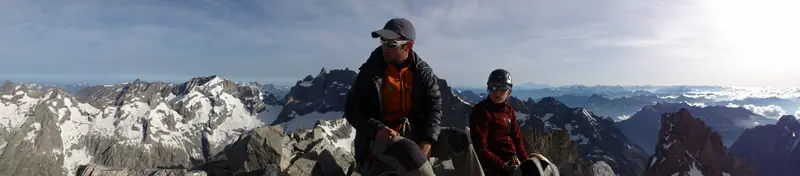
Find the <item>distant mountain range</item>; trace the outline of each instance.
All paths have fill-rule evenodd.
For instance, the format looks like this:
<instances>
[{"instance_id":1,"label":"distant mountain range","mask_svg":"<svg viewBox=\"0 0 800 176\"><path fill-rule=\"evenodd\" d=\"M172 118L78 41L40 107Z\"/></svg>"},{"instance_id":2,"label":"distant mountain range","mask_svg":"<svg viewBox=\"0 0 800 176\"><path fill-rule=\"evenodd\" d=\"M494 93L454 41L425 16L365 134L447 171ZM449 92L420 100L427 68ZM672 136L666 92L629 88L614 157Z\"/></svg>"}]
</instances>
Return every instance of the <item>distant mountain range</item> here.
<instances>
[{"instance_id":1,"label":"distant mountain range","mask_svg":"<svg viewBox=\"0 0 800 176\"><path fill-rule=\"evenodd\" d=\"M212 175L246 174L343 175L352 171L352 141L356 132L341 116L347 92L357 72L347 69L324 70L300 79L292 87L248 82L237 82L217 76L196 77L181 83L149 82L141 80L109 85L80 84L60 86L5 81L0 88L0 175L132 175L204 173ZM747 89L707 86L568 86L552 88L514 90L513 96L509 101L516 110L519 122L526 131L536 131L525 135L531 149L541 150L557 163L562 173L579 173L583 175L657 175L695 172L716 174L749 175L754 167L761 173L780 175L797 163L795 155L798 141L795 116L789 116L798 109L796 89ZM474 103L485 98L485 89L466 90L450 87L445 79L440 79L445 126L466 128L470 110ZM739 157L744 164L737 165L718 160ZM786 165L750 164L750 162L782 161ZM447 165L437 161L437 172L447 172ZM750 151L769 151L767 155L758 155ZM564 146L537 146L540 144L556 144ZM705 134L695 139L696 131ZM694 144L701 141L712 141L708 144Z\"/></svg>"}]
</instances>

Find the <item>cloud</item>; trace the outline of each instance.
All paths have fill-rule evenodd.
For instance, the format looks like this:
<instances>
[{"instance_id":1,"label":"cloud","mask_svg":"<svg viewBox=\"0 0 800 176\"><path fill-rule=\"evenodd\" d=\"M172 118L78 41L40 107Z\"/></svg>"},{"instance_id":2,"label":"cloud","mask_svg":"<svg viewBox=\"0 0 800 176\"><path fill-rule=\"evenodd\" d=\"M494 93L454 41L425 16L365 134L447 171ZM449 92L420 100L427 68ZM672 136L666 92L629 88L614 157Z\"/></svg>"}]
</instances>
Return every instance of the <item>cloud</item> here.
<instances>
[{"instance_id":1,"label":"cloud","mask_svg":"<svg viewBox=\"0 0 800 176\"><path fill-rule=\"evenodd\" d=\"M758 114L764 116L768 118L777 119L784 115L788 115L788 113L783 110L784 109L779 106L773 105L763 106L759 106L751 104L747 104L742 106L736 104L730 103L725 107L737 108L741 107L750 111L756 114Z\"/></svg>"},{"instance_id":2,"label":"cloud","mask_svg":"<svg viewBox=\"0 0 800 176\"><path fill-rule=\"evenodd\" d=\"M683 103L685 103L689 105L689 106L702 107L700 108L704 107L708 107L707 106L705 103L697 102L688 102L684 101Z\"/></svg>"},{"instance_id":3,"label":"cloud","mask_svg":"<svg viewBox=\"0 0 800 176\"><path fill-rule=\"evenodd\" d=\"M64 2L9 0L0 3L0 54L7 57L0 58L3 64L16 66L0 69L0 77L25 78L61 77L99 79L187 79L194 76L215 74L234 79L292 81L317 72L320 67L357 69L377 43L366 34L381 27L391 17L407 17L417 28L418 40L415 50L433 66L437 75L456 85L477 85L494 68L505 68L513 73L517 82L531 82L557 85L572 84L737 84L743 82L736 76L753 75L750 71L730 67L724 60L726 52L713 43L704 13L705 4L679 1L657 2L618 0L590 2L573 0L557 1L533 1L511 0L500 3L472 0L412 1L379 1L357 0L329 1L288 1L266 0L221 1L215 0L181 2L171 1L114 1L86 0ZM799 79L784 76L769 82L751 79L755 85ZM710 72L709 65L714 65L718 71Z\"/></svg>"}]
</instances>

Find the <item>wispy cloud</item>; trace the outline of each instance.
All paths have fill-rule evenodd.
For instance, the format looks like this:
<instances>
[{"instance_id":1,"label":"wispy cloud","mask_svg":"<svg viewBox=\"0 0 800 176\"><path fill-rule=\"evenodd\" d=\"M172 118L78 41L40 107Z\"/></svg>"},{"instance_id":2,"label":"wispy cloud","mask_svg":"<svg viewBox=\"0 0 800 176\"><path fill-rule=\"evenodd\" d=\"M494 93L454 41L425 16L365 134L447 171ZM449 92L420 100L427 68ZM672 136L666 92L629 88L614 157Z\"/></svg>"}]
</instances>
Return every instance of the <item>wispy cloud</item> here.
<instances>
[{"instance_id":1,"label":"wispy cloud","mask_svg":"<svg viewBox=\"0 0 800 176\"><path fill-rule=\"evenodd\" d=\"M289 82L317 72L320 67L357 69L377 43L368 33L381 27L386 20L395 17L407 17L417 26L418 42L416 48L420 55L432 65L438 75L457 85L478 85L493 68L505 68L512 71L517 81L553 84L724 84L729 85L796 84L784 80L800 80L800 71L780 71L777 79L759 79L764 68L757 70L741 69L741 64L731 64L724 61L730 54L714 40L714 31L708 24L707 5L690 1L651 2L627 0L595 1L533 1L511 0L499 2L469 0L421 1L379 1L357 0L329 1L217 1L111 1L91 0L69 1L33 1L12 0L0 2L0 60L0 77L21 78L48 77L100 79L165 79L184 80L194 76L216 74L235 79L264 80Z\"/></svg>"}]
</instances>

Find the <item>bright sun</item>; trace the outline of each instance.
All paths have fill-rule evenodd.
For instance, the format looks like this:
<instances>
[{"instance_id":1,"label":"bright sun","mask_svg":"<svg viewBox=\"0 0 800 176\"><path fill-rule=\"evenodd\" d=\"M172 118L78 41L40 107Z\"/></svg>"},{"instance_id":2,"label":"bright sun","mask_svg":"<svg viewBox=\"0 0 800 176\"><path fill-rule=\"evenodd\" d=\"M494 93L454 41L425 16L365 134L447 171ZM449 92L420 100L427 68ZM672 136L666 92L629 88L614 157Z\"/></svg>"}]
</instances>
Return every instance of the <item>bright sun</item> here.
<instances>
[{"instance_id":1,"label":"bright sun","mask_svg":"<svg viewBox=\"0 0 800 176\"><path fill-rule=\"evenodd\" d=\"M730 58L743 68L749 68L758 67L770 69L772 73L796 73L800 68L800 21L800 1L796 0L708 0L703 2L715 40L725 48L734 58Z\"/></svg>"}]
</instances>

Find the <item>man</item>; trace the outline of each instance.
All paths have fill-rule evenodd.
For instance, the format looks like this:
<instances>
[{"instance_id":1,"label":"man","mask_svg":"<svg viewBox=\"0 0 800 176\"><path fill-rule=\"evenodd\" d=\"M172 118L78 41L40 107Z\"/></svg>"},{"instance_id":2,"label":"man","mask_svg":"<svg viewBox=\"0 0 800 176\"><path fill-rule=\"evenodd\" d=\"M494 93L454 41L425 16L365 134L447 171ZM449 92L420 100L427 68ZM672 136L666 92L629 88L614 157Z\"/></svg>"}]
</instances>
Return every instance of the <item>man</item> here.
<instances>
[{"instance_id":1,"label":"man","mask_svg":"<svg viewBox=\"0 0 800 176\"><path fill-rule=\"evenodd\" d=\"M466 131L440 127L442 115L442 102L438 85L438 79L429 65L421 59L413 49L416 37L414 28L410 21L403 18L395 18L388 21L383 29L371 32L372 38L380 38L382 44L374 50L366 61L360 68L355 82L349 91L346 99L345 116L348 121L357 131L354 143L355 155L360 171L365 175L375 175L388 171L396 172L401 175L434 175L429 161L429 157L444 158L452 158L456 170L464 176L471 175L484 175Z\"/></svg>"},{"instance_id":2,"label":"man","mask_svg":"<svg viewBox=\"0 0 800 176\"><path fill-rule=\"evenodd\" d=\"M470 135L483 167L487 175L558 175L558 168L540 154L534 154L529 157L525 148L521 131L513 107L507 101L513 86L510 73L503 69L496 69L490 73L487 83L488 97L474 106L470 115ZM525 159L524 163L520 161L520 158Z\"/></svg>"}]
</instances>

